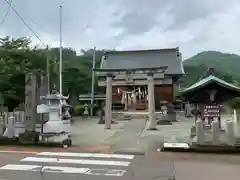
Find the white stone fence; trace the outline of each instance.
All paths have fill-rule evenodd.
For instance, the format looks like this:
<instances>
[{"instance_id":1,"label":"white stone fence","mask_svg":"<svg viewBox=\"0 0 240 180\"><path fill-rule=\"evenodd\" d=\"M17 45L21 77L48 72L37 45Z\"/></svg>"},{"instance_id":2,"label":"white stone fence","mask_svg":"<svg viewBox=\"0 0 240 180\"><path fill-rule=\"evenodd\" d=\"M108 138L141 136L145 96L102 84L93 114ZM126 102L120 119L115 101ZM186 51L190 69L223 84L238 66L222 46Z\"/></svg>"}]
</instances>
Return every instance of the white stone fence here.
<instances>
[{"instance_id":1,"label":"white stone fence","mask_svg":"<svg viewBox=\"0 0 240 180\"><path fill-rule=\"evenodd\" d=\"M4 127L6 127L8 123L8 118L10 117L14 117L14 122L15 120L14 124L24 124L25 114L25 112L23 111L17 111L13 112L4 112L2 116L3 118L3 123Z\"/></svg>"},{"instance_id":2,"label":"white stone fence","mask_svg":"<svg viewBox=\"0 0 240 180\"><path fill-rule=\"evenodd\" d=\"M25 130L25 126L24 122L25 116L25 112L23 111L18 111L14 112L6 112L2 115L4 116L0 116L0 137L1 135L9 137L14 137L12 136L18 137L21 132L22 134ZM36 130L37 132L41 132L41 124L36 124Z\"/></svg>"},{"instance_id":3,"label":"white stone fence","mask_svg":"<svg viewBox=\"0 0 240 180\"><path fill-rule=\"evenodd\" d=\"M207 141L212 143L214 145L218 145L222 143L221 139L221 131L218 120L214 120L212 123L212 131L210 139L206 137L204 130L204 125L202 120L197 120L196 125L196 143L199 144L205 144ZM231 146L232 146L236 143L234 129L234 122L232 121L226 121L225 124L225 131L224 135L226 138L227 144Z\"/></svg>"},{"instance_id":4,"label":"white stone fence","mask_svg":"<svg viewBox=\"0 0 240 180\"><path fill-rule=\"evenodd\" d=\"M22 132L22 128L24 131L24 126L25 112L23 111L16 111L14 112L4 112L0 118L0 135L3 135L4 131L4 129L11 127L15 127L14 128L19 126ZM11 122L8 121L11 120ZM12 120L11 118L12 116Z\"/></svg>"}]
</instances>

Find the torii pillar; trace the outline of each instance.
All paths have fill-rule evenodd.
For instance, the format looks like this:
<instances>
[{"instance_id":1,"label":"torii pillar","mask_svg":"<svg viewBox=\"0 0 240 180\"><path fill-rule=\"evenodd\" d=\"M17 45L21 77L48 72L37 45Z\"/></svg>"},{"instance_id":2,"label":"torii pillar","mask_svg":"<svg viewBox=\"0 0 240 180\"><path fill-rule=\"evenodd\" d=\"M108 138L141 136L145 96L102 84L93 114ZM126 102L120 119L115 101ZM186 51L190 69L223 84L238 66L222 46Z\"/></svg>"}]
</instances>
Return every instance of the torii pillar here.
<instances>
[{"instance_id":1,"label":"torii pillar","mask_svg":"<svg viewBox=\"0 0 240 180\"><path fill-rule=\"evenodd\" d=\"M106 101L105 105L106 103L105 110L105 129L111 129L112 115L112 86L113 76L112 74L108 74L107 76L106 83Z\"/></svg>"},{"instance_id":2,"label":"torii pillar","mask_svg":"<svg viewBox=\"0 0 240 180\"><path fill-rule=\"evenodd\" d=\"M156 125L157 125L155 111L155 104L154 87L154 77L153 79L154 73L150 72L147 74L147 78L148 82L147 81L148 87L148 113L149 121L148 128L146 129L151 130L157 130Z\"/></svg>"}]
</instances>

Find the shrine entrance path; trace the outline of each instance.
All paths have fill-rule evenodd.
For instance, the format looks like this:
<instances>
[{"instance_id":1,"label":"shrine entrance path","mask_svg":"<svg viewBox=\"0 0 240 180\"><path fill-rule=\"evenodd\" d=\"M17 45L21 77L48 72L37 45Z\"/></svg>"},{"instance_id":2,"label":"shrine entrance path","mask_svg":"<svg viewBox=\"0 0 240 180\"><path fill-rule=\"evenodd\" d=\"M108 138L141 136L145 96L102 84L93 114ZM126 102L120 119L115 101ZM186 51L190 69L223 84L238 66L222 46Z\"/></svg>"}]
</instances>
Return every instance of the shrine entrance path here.
<instances>
[{"instance_id":1,"label":"shrine entrance path","mask_svg":"<svg viewBox=\"0 0 240 180\"><path fill-rule=\"evenodd\" d=\"M187 119L179 113L177 119L181 121L176 123L172 125L158 125L158 131L146 131L146 119L142 118L134 118L128 121L118 121L118 124L113 124L111 130L105 130L103 125L98 124L98 119L90 119L84 120L79 118L73 122L74 129L73 135L72 137L74 145L85 146L104 146L109 148L105 151L124 153L141 154L149 151L156 150L163 142L167 142L172 141L172 139L179 141L185 141L189 139L190 129L194 122L193 118Z\"/></svg>"},{"instance_id":2,"label":"shrine entrance path","mask_svg":"<svg viewBox=\"0 0 240 180\"><path fill-rule=\"evenodd\" d=\"M108 130L104 129L104 125L100 124L98 124L99 118L95 118L83 119L80 117L75 117L73 122L72 141L73 145L82 146L93 146L91 147L98 146L102 146L105 141L112 136L119 130L124 126L124 122L119 122L118 124L114 124L112 125L112 129Z\"/></svg>"},{"instance_id":3,"label":"shrine entrance path","mask_svg":"<svg viewBox=\"0 0 240 180\"><path fill-rule=\"evenodd\" d=\"M84 119L77 117L73 123L73 130L72 135L73 145L85 147L91 147L89 151L104 152L131 153L135 155L139 153L142 154L142 153L156 151L156 149L160 147L163 142L187 142L191 141L190 136L190 130L194 123L194 118L185 118L184 113L178 112L177 115L177 119L180 122L175 122L171 125L157 125L158 131L146 131L146 119L142 117L136 117L128 121L118 121L117 120L118 124L112 124L112 128L109 130L104 129L104 125L98 124L99 118ZM222 119L231 119L231 116L227 115L223 115Z\"/></svg>"}]
</instances>

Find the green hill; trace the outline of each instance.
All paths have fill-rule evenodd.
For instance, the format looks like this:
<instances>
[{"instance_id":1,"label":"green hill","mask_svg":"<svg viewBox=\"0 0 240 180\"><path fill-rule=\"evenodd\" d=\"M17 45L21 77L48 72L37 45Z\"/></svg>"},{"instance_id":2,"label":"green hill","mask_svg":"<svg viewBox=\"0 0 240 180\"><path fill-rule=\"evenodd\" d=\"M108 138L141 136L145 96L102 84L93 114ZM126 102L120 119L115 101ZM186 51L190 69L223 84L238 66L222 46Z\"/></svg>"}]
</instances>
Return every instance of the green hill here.
<instances>
[{"instance_id":1,"label":"green hill","mask_svg":"<svg viewBox=\"0 0 240 180\"><path fill-rule=\"evenodd\" d=\"M182 78L182 83L184 87L191 85L202 77L208 68L214 68L217 73L216 74L221 78L229 82L234 84L239 85L240 79L240 70L239 72L240 64L240 56L239 56L235 54L231 54L214 51L206 51L198 54L188 59L187 59L183 62L185 71L186 72L186 76Z\"/></svg>"},{"instance_id":2,"label":"green hill","mask_svg":"<svg viewBox=\"0 0 240 180\"><path fill-rule=\"evenodd\" d=\"M223 53L215 51L206 51L198 54L184 61L184 66L194 66L205 65L205 66L214 68L219 71L221 71L233 76L235 78L240 79L240 74L239 70L240 66L240 56L233 54Z\"/></svg>"}]
</instances>

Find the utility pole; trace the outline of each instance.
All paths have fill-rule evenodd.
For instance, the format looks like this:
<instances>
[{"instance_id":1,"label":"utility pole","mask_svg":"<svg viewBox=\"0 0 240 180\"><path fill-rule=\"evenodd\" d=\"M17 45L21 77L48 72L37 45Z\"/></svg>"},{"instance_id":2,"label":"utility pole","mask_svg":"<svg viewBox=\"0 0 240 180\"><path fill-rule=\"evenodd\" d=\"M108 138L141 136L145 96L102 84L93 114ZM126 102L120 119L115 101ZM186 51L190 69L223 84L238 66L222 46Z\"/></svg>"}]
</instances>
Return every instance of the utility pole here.
<instances>
[{"instance_id":1,"label":"utility pole","mask_svg":"<svg viewBox=\"0 0 240 180\"><path fill-rule=\"evenodd\" d=\"M91 105L90 114L91 118L93 115L94 97L94 92L95 94L94 90L95 91L94 87L95 81L95 70L94 72L96 61L96 47L94 47L93 55L92 66L92 77L91 92Z\"/></svg>"},{"instance_id":2,"label":"utility pole","mask_svg":"<svg viewBox=\"0 0 240 180\"><path fill-rule=\"evenodd\" d=\"M60 28L59 26L60 30L60 38L59 36L60 40L59 55L59 92L61 96L62 94L62 6L60 6Z\"/></svg>"},{"instance_id":3,"label":"utility pole","mask_svg":"<svg viewBox=\"0 0 240 180\"><path fill-rule=\"evenodd\" d=\"M47 44L46 56L47 60L46 69L47 67L47 94L50 94L50 71L49 67L50 69L49 55L49 48Z\"/></svg>"},{"instance_id":4,"label":"utility pole","mask_svg":"<svg viewBox=\"0 0 240 180\"><path fill-rule=\"evenodd\" d=\"M60 24L59 22L60 27L59 25L60 34L59 41L60 39L59 55L59 93L61 97L62 95L62 6L58 7L60 8ZM60 116L62 119L62 100L60 100Z\"/></svg>"}]
</instances>

